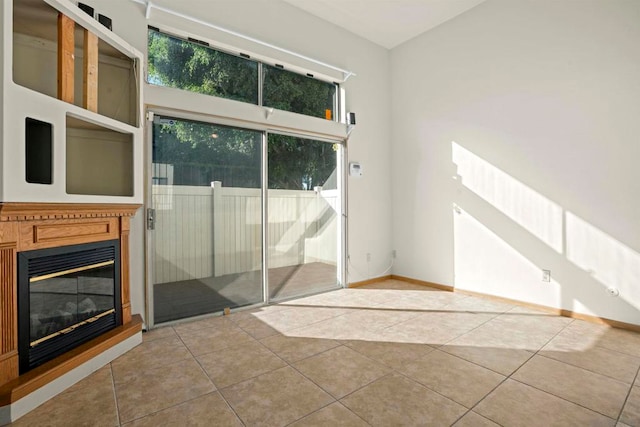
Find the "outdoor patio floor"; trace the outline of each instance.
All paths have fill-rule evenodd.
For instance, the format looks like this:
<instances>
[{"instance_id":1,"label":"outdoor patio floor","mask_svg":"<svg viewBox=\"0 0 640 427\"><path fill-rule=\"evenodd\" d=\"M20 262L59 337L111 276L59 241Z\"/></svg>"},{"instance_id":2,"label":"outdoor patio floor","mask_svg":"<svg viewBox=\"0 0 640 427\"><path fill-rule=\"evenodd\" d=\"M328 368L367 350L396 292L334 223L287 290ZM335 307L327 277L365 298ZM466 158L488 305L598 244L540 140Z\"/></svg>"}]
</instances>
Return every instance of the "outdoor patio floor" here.
<instances>
[{"instance_id":1,"label":"outdoor patio floor","mask_svg":"<svg viewBox=\"0 0 640 427\"><path fill-rule=\"evenodd\" d=\"M226 307L233 308L263 302L262 272L258 270L248 272L158 284L154 285L155 324L211 313L222 312ZM284 299L337 288L337 271L335 265L317 262L269 269L270 299Z\"/></svg>"},{"instance_id":2,"label":"outdoor patio floor","mask_svg":"<svg viewBox=\"0 0 640 427\"><path fill-rule=\"evenodd\" d=\"M640 363L640 334L562 317L495 301L391 280L360 288L339 290L248 311L157 329L143 335L142 344L17 421L14 426L165 426L177 425L228 426L253 425L276 426L367 426L425 425L444 426L628 426L640 425L640 385L636 379Z\"/></svg>"}]
</instances>

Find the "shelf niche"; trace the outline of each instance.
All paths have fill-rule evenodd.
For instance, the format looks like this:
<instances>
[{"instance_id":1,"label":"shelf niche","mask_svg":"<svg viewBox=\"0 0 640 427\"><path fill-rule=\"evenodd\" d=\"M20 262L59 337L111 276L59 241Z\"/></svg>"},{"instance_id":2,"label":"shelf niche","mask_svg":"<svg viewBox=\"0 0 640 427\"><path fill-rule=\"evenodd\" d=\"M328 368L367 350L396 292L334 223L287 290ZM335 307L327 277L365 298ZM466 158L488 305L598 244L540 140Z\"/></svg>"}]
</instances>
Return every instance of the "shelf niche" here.
<instances>
[{"instance_id":1,"label":"shelf niche","mask_svg":"<svg viewBox=\"0 0 640 427\"><path fill-rule=\"evenodd\" d=\"M68 115L66 119L66 194L89 195L122 196L133 196L134 190L133 155L133 134L117 131Z\"/></svg>"},{"instance_id":2,"label":"shelf niche","mask_svg":"<svg viewBox=\"0 0 640 427\"><path fill-rule=\"evenodd\" d=\"M54 98L58 98L58 74L50 71L58 69L58 11L42 0L13 0L13 82L19 85ZM98 37L97 96L97 113L133 126L138 126L137 107L138 103L137 88L137 60L124 54ZM84 108L85 91L83 81L84 54L85 34L87 30L76 22L74 26L73 95L73 104Z\"/></svg>"}]
</instances>

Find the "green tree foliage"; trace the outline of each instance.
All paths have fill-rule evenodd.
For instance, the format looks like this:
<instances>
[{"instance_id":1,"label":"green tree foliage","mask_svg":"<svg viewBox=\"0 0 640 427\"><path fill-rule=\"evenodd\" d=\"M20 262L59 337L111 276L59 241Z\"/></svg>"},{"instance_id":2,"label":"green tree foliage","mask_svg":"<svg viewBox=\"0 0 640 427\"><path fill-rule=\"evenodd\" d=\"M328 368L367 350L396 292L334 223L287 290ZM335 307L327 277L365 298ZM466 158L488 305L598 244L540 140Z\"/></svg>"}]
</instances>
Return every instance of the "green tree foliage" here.
<instances>
[{"instance_id":1,"label":"green tree foliage","mask_svg":"<svg viewBox=\"0 0 640 427\"><path fill-rule=\"evenodd\" d=\"M316 117L326 118L326 110L330 111L330 118L333 118L333 107L336 90L335 85L321 81L305 76L266 65L263 65L263 78L264 82L263 97L263 102L265 106Z\"/></svg>"},{"instance_id":2,"label":"green tree foliage","mask_svg":"<svg viewBox=\"0 0 640 427\"><path fill-rule=\"evenodd\" d=\"M337 161L335 152L337 147L333 144L285 135L270 134L268 144L268 182L270 189L312 190L315 186L321 186L325 189L336 189L335 177Z\"/></svg>"},{"instance_id":3,"label":"green tree foliage","mask_svg":"<svg viewBox=\"0 0 640 427\"><path fill-rule=\"evenodd\" d=\"M252 131L184 120L158 120L154 126L153 163L173 165L173 185L208 185L212 181L222 181L224 186L256 188L260 186L261 133ZM257 63L249 60L224 53L196 43L177 39L150 29L149 34L149 67L148 79L150 83L257 104ZM283 135L270 134L268 144L268 163L269 189L312 189L316 186L335 188L336 147L326 143ZM334 85L265 65L263 93L265 106L325 118L325 110L333 110Z\"/></svg>"},{"instance_id":4,"label":"green tree foliage","mask_svg":"<svg viewBox=\"0 0 640 427\"><path fill-rule=\"evenodd\" d=\"M158 118L154 124L153 163L173 165L173 180L170 184L181 185L209 186L212 181L221 181L224 186L233 187L260 188L261 178L261 132L218 126L194 121L166 119Z\"/></svg>"},{"instance_id":5,"label":"green tree foliage","mask_svg":"<svg viewBox=\"0 0 640 427\"><path fill-rule=\"evenodd\" d=\"M149 29L148 44L148 79L150 83L210 95L256 104L258 103L258 88L257 84L258 70L257 63L249 60L212 49L196 43L182 40Z\"/></svg>"}]
</instances>

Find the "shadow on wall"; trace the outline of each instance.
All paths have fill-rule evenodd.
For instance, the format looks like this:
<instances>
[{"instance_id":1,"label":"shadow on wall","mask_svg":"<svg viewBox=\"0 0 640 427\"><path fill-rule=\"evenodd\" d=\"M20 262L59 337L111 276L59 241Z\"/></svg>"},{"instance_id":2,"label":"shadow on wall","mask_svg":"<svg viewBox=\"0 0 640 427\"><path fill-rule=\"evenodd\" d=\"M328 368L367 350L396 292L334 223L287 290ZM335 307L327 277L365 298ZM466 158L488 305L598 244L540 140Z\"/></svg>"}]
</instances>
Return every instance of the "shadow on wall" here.
<instances>
[{"instance_id":1,"label":"shadow on wall","mask_svg":"<svg viewBox=\"0 0 640 427\"><path fill-rule=\"evenodd\" d=\"M454 201L455 287L534 303L632 323L640 324L640 254L568 210L537 192L456 142L451 142L452 160L457 167L457 175L453 177L457 184ZM553 279L548 284L542 281L542 269L551 270Z\"/></svg>"}]
</instances>

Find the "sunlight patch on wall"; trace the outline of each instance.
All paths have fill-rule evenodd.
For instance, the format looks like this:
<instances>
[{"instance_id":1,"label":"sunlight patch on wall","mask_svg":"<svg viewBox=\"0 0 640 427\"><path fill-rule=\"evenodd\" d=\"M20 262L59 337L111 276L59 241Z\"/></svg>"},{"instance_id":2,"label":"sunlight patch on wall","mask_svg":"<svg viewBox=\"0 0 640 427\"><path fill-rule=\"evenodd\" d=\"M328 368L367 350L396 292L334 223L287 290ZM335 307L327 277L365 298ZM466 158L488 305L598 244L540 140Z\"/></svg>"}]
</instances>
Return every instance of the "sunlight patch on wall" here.
<instances>
[{"instance_id":1,"label":"sunlight patch on wall","mask_svg":"<svg viewBox=\"0 0 640 427\"><path fill-rule=\"evenodd\" d=\"M617 289L620 297L632 304L636 301L640 301L640 254L582 219L571 212L566 212L566 253L567 259L585 271L589 272L593 278L610 288ZM634 304L637 308L640 304Z\"/></svg>"},{"instance_id":2,"label":"sunlight patch on wall","mask_svg":"<svg viewBox=\"0 0 640 427\"><path fill-rule=\"evenodd\" d=\"M463 185L489 203L559 253L563 252L563 239L562 208L485 160L463 147L452 141L452 158L457 167L457 173Z\"/></svg>"},{"instance_id":3,"label":"sunlight patch on wall","mask_svg":"<svg viewBox=\"0 0 640 427\"><path fill-rule=\"evenodd\" d=\"M458 208L459 212L454 213L455 265L455 288L469 290L547 306L557 306L560 302L561 288L552 275L552 281L548 283L541 283L541 270L536 264L467 211Z\"/></svg>"}]
</instances>

